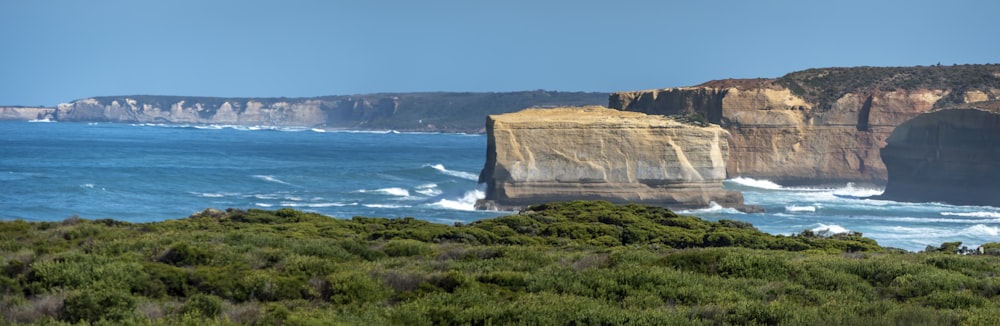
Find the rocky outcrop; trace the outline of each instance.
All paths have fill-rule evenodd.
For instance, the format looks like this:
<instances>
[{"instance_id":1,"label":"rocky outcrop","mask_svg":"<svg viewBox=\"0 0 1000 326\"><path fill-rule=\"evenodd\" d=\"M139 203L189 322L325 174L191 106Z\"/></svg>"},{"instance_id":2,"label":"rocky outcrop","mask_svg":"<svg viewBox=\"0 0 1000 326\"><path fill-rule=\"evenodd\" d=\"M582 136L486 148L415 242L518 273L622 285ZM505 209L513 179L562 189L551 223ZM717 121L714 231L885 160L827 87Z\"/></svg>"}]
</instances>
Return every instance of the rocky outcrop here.
<instances>
[{"instance_id":1,"label":"rocky outcrop","mask_svg":"<svg viewBox=\"0 0 1000 326\"><path fill-rule=\"evenodd\" d=\"M950 67L918 68L907 70L866 68L855 71L850 69L816 71L807 76L794 75L777 79L723 80L706 83L701 86L614 93L610 95L609 106L616 109L662 115L697 113L729 131L730 159L727 164L727 175L766 179L787 185L824 184L851 182L883 184L887 181L887 172L879 153L893 129L903 122L936 108L966 101L994 100L1000 97L1000 88L994 87L1000 79L1000 65L973 67L990 83L969 85L958 78L967 74L964 69L950 75ZM953 78L955 85L941 88L903 88L889 82L911 80L899 76L907 72L920 76L945 76L937 79ZM871 78L871 82L861 83L862 78Z\"/></svg>"},{"instance_id":2,"label":"rocky outcrop","mask_svg":"<svg viewBox=\"0 0 1000 326\"><path fill-rule=\"evenodd\" d=\"M20 106L16 107L0 107L0 120L37 120L54 119L54 114L55 110L53 108L41 107L23 107Z\"/></svg>"},{"instance_id":3,"label":"rocky outcrop","mask_svg":"<svg viewBox=\"0 0 1000 326\"><path fill-rule=\"evenodd\" d=\"M698 126L682 123L666 117L613 110L602 107L532 109L500 115L490 115L487 119L487 160L479 181L486 184L486 197L476 205L483 209L515 209L548 202L585 199L650 204L674 208L706 207L713 201L725 206L743 208L742 194L722 189L729 149L726 131L716 125Z\"/></svg>"},{"instance_id":4,"label":"rocky outcrop","mask_svg":"<svg viewBox=\"0 0 1000 326\"><path fill-rule=\"evenodd\" d=\"M888 181L884 193L878 198L900 201L925 202L942 202L955 204L1000 206L1000 172L997 168L1000 164L1000 115L995 111L972 109L948 109L922 114L900 125L893 131L880 155L888 170Z\"/></svg>"},{"instance_id":5,"label":"rocky outcrop","mask_svg":"<svg viewBox=\"0 0 1000 326\"><path fill-rule=\"evenodd\" d=\"M64 121L183 124L218 124L237 125L315 127L338 129L362 129L416 131L483 132L482 120L485 115L513 112L530 107L536 107L603 104L606 100L607 93L557 92L539 90L535 91L497 93L404 93L314 97L308 98L235 98L156 96L144 95L88 98L62 104L55 108L43 108L53 120ZM37 119L39 111L34 108L0 108L0 119L28 120Z\"/></svg>"}]
</instances>

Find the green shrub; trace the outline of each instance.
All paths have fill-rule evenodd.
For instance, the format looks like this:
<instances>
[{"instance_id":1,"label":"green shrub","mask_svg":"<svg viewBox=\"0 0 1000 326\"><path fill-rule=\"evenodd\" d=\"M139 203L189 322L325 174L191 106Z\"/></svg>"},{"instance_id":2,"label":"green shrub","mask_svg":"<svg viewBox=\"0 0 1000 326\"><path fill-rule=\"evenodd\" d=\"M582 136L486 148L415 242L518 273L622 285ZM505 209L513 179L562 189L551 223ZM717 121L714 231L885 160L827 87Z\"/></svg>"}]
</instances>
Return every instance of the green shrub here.
<instances>
[{"instance_id":1,"label":"green shrub","mask_svg":"<svg viewBox=\"0 0 1000 326\"><path fill-rule=\"evenodd\" d=\"M134 298L126 292L112 289L86 288L87 289L73 291L65 298L62 310L60 314L60 319L74 323L81 322L95 322L100 320L121 321L135 315L136 302Z\"/></svg>"},{"instance_id":2,"label":"green shrub","mask_svg":"<svg viewBox=\"0 0 1000 326\"><path fill-rule=\"evenodd\" d=\"M384 246L383 250L388 256L393 257L427 256L432 254L434 250L429 244L415 240L405 239L395 239L387 242Z\"/></svg>"},{"instance_id":3,"label":"green shrub","mask_svg":"<svg viewBox=\"0 0 1000 326\"><path fill-rule=\"evenodd\" d=\"M202 316L208 318L214 318L220 314L222 306L222 299L216 296L205 294L196 294L187 298L187 299L181 308L181 314L193 314Z\"/></svg>"},{"instance_id":4,"label":"green shrub","mask_svg":"<svg viewBox=\"0 0 1000 326\"><path fill-rule=\"evenodd\" d=\"M164 263L176 266L191 266L205 264L210 260L210 256L207 251L184 242L180 242L172 246L158 258L158 261Z\"/></svg>"},{"instance_id":5,"label":"green shrub","mask_svg":"<svg viewBox=\"0 0 1000 326\"><path fill-rule=\"evenodd\" d=\"M339 304L360 304L374 302L379 302L387 299L391 294L391 289L382 280L374 278L359 271L344 271L329 275L326 280L328 288L323 293L324 299Z\"/></svg>"}]
</instances>

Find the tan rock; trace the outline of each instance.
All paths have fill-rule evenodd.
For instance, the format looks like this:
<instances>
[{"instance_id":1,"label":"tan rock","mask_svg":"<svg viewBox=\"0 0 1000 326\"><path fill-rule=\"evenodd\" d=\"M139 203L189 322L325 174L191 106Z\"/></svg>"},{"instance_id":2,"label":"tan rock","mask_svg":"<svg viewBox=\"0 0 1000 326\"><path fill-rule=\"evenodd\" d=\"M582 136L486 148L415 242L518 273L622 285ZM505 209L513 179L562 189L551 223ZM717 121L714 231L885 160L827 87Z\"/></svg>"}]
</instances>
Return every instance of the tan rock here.
<instances>
[{"instance_id":1,"label":"tan rock","mask_svg":"<svg viewBox=\"0 0 1000 326\"><path fill-rule=\"evenodd\" d=\"M486 199L478 205L482 208L517 208L546 202L583 199L654 204L674 208L706 207L713 201L723 205L742 207L742 197L739 193L722 190L722 182L726 177L726 160L728 156L727 132L716 125L701 127L681 123L669 118L597 107L530 109L514 113L489 116L487 120L487 161L479 180L487 185Z\"/></svg>"},{"instance_id":2,"label":"tan rock","mask_svg":"<svg viewBox=\"0 0 1000 326\"><path fill-rule=\"evenodd\" d=\"M814 184L856 182L883 184L887 178L887 172L879 154L893 128L921 113L930 111L938 101L948 94L948 90L916 90L874 91L865 94L848 93L821 109L821 103L810 103L792 94L790 90L772 83L761 83L761 87L692 87L613 93L608 103L612 108L649 114L670 115L696 112L705 116L709 121L720 124L729 132L730 156L727 167L727 175L767 179L783 184ZM967 95L966 99L981 99L979 94Z\"/></svg>"}]
</instances>

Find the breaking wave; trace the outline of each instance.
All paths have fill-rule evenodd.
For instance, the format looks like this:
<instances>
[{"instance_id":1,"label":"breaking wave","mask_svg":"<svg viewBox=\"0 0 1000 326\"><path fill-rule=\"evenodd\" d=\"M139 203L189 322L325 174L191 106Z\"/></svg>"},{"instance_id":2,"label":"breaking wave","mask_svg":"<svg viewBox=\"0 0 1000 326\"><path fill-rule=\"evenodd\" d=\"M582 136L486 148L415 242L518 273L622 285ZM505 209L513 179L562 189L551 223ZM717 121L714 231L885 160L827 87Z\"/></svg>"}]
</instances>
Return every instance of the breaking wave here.
<instances>
[{"instance_id":1,"label":"breaking wave","mask_svg":"<svg viewBox=\"0 0 1000 326\"><path fill-rule=\"evenodd\" d=\"M828 237L837 234L850 232L849 230L841 226L834 224L826 225L828 224L818 223L817 226L810 229L815 233L821 236Z\"/></svg>"},{"instance_id":2,"label":"breaking wave","mask_svg":"<svg viewBox=\"0 0 1000 326\"><path fill-rule=\"evenodd\" d=\"M462 211L476 211L475 204L480 198L485 198L485 193L483 190L478 189L465 192L463 196L453 199L443 198L436 202L428 205L429 206Z\"/></svg>"},{"instance_id":3,"label":"breaking wave","mask_svg":"<svg viewBox=\"0 0 1000 326\"><path fill-rule=\"evenodd\" d=\"M447 175L465 179L474 181L478 181L478 175L472 173L459 171L454 171L446 169L442 164L429 164L424 167L430 167L442 173Z\"/></svg>"}]
</instances>

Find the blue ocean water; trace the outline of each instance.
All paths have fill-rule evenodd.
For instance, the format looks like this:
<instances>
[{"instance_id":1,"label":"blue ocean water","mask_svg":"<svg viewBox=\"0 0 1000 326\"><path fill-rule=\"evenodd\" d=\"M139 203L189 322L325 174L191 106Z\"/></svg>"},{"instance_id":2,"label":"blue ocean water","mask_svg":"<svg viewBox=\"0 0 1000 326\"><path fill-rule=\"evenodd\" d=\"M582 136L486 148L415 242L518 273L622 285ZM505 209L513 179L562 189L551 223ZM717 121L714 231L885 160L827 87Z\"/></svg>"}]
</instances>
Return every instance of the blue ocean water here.
<instances>
[{"instance_id":1,"label":"blue ocean water","mask_svg":"<svg viewBox=\"0 0 1000 326\"><path fill-rule=\"evenodd\" d=\"M93 123L41 123L0 121L0 219L20 219L36 221L58 221L73 216L95 219L110 218L136 223L181 218L206 208L275 209L287 207L343 218L356 216L413 217L441 223L468 222L512 213L473 210L475 200L484 196L476 181L485 159L485 135L336 131L301 128L141 125ZM914 250L948 241L961 241L971 248L986 242L1000 241L1000 208L929 203L904 203L853 198L878 194L882 190L858 188L851 185L833 188L788 188L764 180L737 178L725 182L726 188L743 191L747 203L763 206L767 213L747 214L719 207L684 212L711 220L733 219L751 222L763 231L775 234L790 234L807 229L832 232L857 231L877 240L882 245Z\"/></svg>"}]
</instances>

